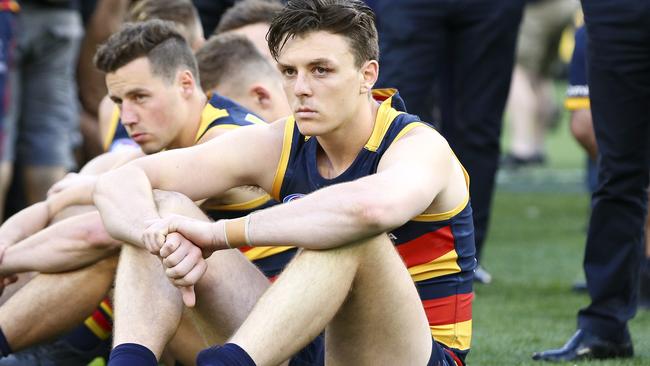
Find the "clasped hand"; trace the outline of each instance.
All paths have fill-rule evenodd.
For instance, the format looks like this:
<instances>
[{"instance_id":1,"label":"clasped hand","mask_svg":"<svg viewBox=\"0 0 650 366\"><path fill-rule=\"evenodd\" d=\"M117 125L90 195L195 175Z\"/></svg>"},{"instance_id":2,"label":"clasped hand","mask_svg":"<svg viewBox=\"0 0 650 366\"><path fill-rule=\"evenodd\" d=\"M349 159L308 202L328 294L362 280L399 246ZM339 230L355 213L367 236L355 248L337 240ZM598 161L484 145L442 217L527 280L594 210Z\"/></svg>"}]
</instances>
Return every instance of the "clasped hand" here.
<instances>
[{"instance_id":1,"label":"clasped hand","mask_svg":"<svg viewBox=\"0 0 650 366\"><path fill-rule=\"evenodd\" d=\"M207 270L207 264L205 260L216 250L228 248L222 241L215 238L223 236L218 235L222 225L177 215L172 215L166 218L149 221L149 227L143 232L142 241L149 252L160 257L166 274L172 284L180 288L186 305L193 306L195 302L193 288Z\"/></svg>"}]
</instances>

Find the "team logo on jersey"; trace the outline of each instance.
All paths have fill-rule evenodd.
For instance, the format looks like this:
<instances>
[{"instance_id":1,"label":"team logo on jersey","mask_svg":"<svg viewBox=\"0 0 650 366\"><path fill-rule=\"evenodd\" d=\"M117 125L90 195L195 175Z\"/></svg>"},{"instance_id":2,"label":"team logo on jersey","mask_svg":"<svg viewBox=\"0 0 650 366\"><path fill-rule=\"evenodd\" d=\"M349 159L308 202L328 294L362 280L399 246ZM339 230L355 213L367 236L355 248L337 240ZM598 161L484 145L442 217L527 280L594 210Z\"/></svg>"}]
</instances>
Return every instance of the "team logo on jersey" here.
<instances>
[{"instance_id":1,"label":"team logo on jersey","mask_svg":"<svg viewBox=\"0 0 650 366\"><path fill-rule=\"evenodd\" d=\"M304 196L306 194L298 193L294 193L296 194L291 194L287 196L283 199L283 203L291 202L292 201L296 199L298 199Z\"/></svg>"}]
</instances>

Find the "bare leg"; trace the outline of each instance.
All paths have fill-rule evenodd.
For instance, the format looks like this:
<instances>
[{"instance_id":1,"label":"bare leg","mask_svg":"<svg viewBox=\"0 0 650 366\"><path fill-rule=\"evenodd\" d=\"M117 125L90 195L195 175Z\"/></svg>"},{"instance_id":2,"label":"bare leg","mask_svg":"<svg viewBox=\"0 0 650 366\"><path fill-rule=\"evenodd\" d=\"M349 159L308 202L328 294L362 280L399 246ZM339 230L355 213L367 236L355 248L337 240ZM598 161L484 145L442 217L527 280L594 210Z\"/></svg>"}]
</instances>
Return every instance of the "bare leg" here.
<instances>
[{"instance_id":1,"label":"bare leg","mask_svg":"<svg viewBox=\"0 0 650 366\"><path fill-rule=\"evenodd\" d=\"M275 365L295 354L326 327L327 363L331 365L425 365L431 354L431 335L423 308L412 280L390 241L385 235L335 249L322 251L302 251L259 301L248 318L231 340L246 350L258 366Z\"/></svg>"},{"instance_id":2,"label":"bare leg","mask_svg":"<svg viewBox=\"0 0 650 366\"><path fill-rule=\"evenodd\" d=\"M516 156L522 158L527 158L537 153L541 152L540 146L537 146L537 126L538 105L537 96L533 88L533 81L527 72L520 66L516 66L514 70L511 86L511 91L507 105L507 109L510 116L510 126L512 134L510 151Z\"/></svg>"},{"instance_id":3,"label":"bare leg","mask_svg":"<svg viewBox=\"0 0 650 366\"><path fill-rule=\"evenodd\" d=\"M161 262L158 258L136 247L128 245L123 248L117 273L114 306L115 306L114 345L126 343L136 343L148 347L159 359L163 349L178 327L183 307L179 290L170 283L164 274ZM214 254L208 261L208 271L195 287L197 295L196 311L202 330L210 329L206 335L211 343L223 341L233 333L268 286L268 282L261 272L238 251L230 250ZM173 213L209 220L192 201L179 194L155 192L159 211L162 216ZM155 311L151 310L155 303Z\"/></svg>"},{"instance_id":4,"label":"bare leg","mask_svg":"<svg viewBox=\"0 0 650 366\"><path fill-rule=\"evenodd\" d=\"M98 262L93 266L72 272L57 274L41 274L37 276L6 302L0 309L0 325L13 351L19 350L54 337L72 328L82 322L87 316L91 314L109 290L113 280L113 276L117 262L117 255Z\"/></svg>"},{"instance_id":5,"label":"bare leg","mask_svg":"<svg viewBox=\"0 0 650 366\"><path fill-rule=\"evenodd\" d=\"M165 353L169 354L174 360L178 360L184 365L190 366L195 364L197 354L203 349L209 347L209 343L198 333L196 324L192 319L192 311L186 308L181 318L181 321L174 336L165 349Z\"/></svg>"}]
</instances>

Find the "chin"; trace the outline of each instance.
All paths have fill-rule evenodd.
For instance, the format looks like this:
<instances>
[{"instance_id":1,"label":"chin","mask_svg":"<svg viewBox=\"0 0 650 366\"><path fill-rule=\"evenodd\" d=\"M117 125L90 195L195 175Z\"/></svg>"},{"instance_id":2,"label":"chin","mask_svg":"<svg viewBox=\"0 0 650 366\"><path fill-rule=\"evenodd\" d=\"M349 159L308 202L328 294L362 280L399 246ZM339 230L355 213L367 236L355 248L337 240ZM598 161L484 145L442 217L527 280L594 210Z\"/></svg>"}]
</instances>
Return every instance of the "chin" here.
<instances>
[{"instance_id":1,"label":"chin","mask_svg":"<svg viewBox=\"0 0 650 366\"><path fill-rule=\"evenodd\" d=\"M303 135L308 136L319 136L324 134L327 132L323 127L322 122L318 122L314 120L300 120L296 119L296 125L299 130Z\"/></svg>"}]
</instances>

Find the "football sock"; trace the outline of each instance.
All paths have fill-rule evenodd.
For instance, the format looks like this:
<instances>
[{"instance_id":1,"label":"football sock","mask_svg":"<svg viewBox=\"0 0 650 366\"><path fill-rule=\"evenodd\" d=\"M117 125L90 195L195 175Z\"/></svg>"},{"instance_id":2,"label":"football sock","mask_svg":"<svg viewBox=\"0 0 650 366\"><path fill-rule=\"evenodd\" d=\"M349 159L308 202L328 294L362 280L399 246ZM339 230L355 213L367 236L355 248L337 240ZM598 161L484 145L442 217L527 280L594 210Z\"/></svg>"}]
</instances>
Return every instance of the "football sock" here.
<instances>
[{"instance_id":1,"label":"football sock","mask_svg":"<svg viewBox=\"0 0 650 366\"><path fill-rule=\"evenodd\" d=\"M154 353L146 347L135 343L125 343L117 346L111 351L109 360L107 366L157 366L158 364Z\"/></svg>"},{"instance_id":2,"label":"football sock","mask_svg":"<svg viewBox=\"0 0 650 366\"><path fill-rule=\"evenodd\" d=\"M250 357L245 350L233 343L227 343L222 346L215 346L201 351L197 357L197 366L256 366L255 362Z\"/></svg>"},{"instance_id":3,"label":"football sock","mask_svg":"<svg viewBox=\"0 0 650 366\"><path fill-rule=\"evenodd\" d=\"M97 309L84 322L84 324L80 325L68 333L63 339L74 348L85 351L89 351L94 349L111 336L113 316L111 305L108 298L105 298Z\"/></svg>"}]
</instances>

